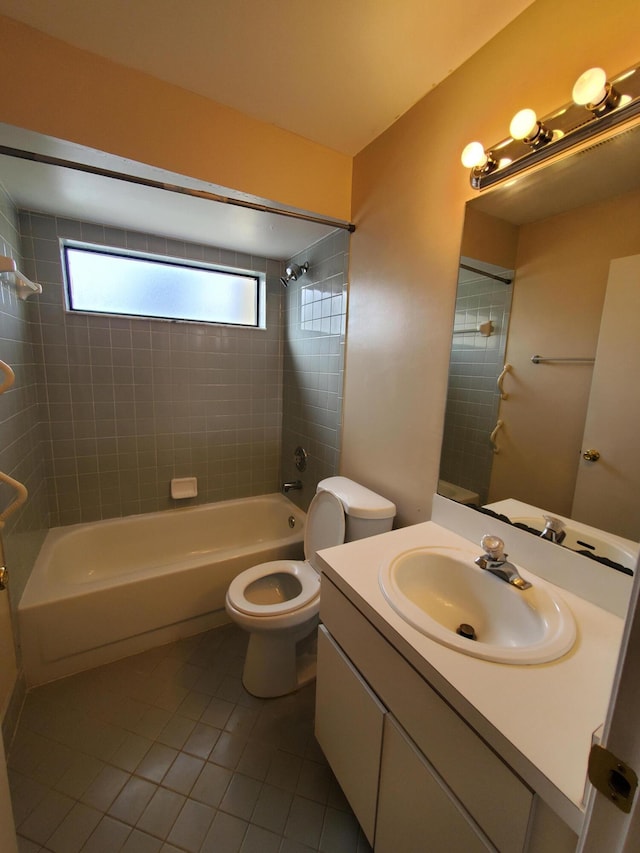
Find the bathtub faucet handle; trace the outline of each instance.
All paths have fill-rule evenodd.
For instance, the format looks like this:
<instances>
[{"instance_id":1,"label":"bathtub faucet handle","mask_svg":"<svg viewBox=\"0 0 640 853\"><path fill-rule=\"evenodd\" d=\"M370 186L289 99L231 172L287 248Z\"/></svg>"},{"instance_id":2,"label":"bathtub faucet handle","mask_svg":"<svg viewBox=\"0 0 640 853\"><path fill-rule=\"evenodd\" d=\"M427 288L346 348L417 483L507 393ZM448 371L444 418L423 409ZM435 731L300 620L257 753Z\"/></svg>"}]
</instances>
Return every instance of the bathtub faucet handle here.
<instances>
[{"instance_id":1,"label":"bathtub faucet handle","mask_svg":"<svg viewBox=\"0 0 640 853\"><path fill-rule=\"evenodd\" d=\"M281 490L285 494L292 490L300 490L303 488L303 484L301 480L295 480L297 481L286 482L282 483Z\"/></svg>"}]
</instances>

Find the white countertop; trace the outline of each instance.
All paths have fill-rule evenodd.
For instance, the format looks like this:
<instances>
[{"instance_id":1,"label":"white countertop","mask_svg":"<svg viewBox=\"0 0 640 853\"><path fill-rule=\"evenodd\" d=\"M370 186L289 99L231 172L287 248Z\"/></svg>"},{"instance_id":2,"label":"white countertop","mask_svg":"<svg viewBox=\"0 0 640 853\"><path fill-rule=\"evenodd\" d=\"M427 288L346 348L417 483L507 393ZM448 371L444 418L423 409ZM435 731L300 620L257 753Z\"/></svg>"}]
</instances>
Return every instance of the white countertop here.
<instances>
[{"instance_id":1,"label":"white countertop","mask_svg":"<svg viewBox=\"0 0 640 853\"><path fill-rule=\"evenodd\" d=\"M581 828L588 757L594 731L604 722L625 620L570 592L538 579L532 572L518 566L523 578L549 586L570 608L577 623L577 638L573 649L557 661L536 665L499 664L475 658L439 644L416 630L391 608L381 592L378 579L379 567L403 550L428 545L448 545L480 551L472 542L431 521L322 551L319 555L324 572L402 655L408 660L504 759L577 833Z\"/></svg>"}]
</instances>

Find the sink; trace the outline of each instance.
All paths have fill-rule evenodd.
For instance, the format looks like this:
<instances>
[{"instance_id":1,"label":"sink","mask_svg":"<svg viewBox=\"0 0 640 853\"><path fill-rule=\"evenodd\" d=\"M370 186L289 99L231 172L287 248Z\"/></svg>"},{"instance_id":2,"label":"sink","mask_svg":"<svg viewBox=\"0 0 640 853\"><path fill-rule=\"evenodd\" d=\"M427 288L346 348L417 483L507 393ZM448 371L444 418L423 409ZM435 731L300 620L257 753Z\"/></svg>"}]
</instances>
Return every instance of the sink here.
<instances>
[{"instance_id":1,"label":"sink","mask_svg":"<svg viewBox=\"0 0 640 853\"><path fill-rule=\"evenodd\" d=\"M531 578L533 586L523 592L473 563L478 553L455 547L432 546L412 549L401 553L381 566L379 577L380 587L388 603L406 622L431 639L465 654L495 662L514 664L539 664L557 659L572 648L576 635L575 621L567 605L547 583L537 578ZM471 639L456 632L461 625L474 630L476 639Z\"/></svg>"},{"instance_id":2,"label":"sink","mask_svg":"<svg viewBox=\"0 0 640 853\"><path fill-rule=\"evenodd\" d=\"M627 547L610 538L599 535L597 531L592 532L586 525L583 529L572 526L571 523L562 519L564 524L565 538L562 543L563 546L576 551L588 551L597 556L611 560L631 570L635 567L637 548ZM510 519L514 523L523 523L542 532L545 526L545 519L540 516L519 516Z\"/></svg>"}]
</instances>

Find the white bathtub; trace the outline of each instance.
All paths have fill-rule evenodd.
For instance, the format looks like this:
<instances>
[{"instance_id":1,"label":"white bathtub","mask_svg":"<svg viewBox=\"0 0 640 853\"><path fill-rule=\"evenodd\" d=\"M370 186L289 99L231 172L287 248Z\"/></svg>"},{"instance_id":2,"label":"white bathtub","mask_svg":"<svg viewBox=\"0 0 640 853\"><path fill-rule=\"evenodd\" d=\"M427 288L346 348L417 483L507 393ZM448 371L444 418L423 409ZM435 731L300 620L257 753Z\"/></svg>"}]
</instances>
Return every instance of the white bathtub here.
<instances>
[{"instance_id":1,"label":"white bathtub","mask_svg":"<svg viewBox=\"0 0 640 853\"><path fill-rule=\"evenodd\" d=\"M301 557L305 514L279 493L263 496L52 529L48 532L20 602L18 612L23 663L28 686L36 685L200 632L228 621L224 608L225 592L231 580L241 571L265 560Z\"/></svg>"}]
</instances>

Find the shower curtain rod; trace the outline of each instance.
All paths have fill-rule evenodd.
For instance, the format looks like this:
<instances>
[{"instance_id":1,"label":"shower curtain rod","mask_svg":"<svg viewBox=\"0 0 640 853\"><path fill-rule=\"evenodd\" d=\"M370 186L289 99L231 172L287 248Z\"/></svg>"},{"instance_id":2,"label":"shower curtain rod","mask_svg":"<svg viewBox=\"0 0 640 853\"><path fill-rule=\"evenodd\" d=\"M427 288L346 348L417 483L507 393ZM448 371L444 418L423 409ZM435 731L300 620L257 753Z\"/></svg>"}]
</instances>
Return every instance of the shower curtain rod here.
<instances>
[{"instance_id":1,"label":"shower curtain rod","mask_svg":"<svg viewBox=\"0 0 640 853\"><path fill-rule=\"evenodd\" d=\"M159 189L174 193L216 202L295 219L348 231L350 233L355 232L355 224L323 218L300 212L281 209L258 203L226 196L207 191L195 189L106 169L99 167L16 148L0 145L0 154L34 162L71 169L89 174L118 180L150 188Z\"/></svg>"},{"instance_id":2,"label":"shower curtain rod","mask_svg":"<svg viewBox=\"0 0 640 853\"><path fill-rule=\"evenodd\" d=\"M466 264L460 263L459 267L464 270L480 274L481 275L498 281L506 285L510 285L512 283L512 279L504 277L499 276L495 274L481 270Z\"/></svg>"}]
</instances>

